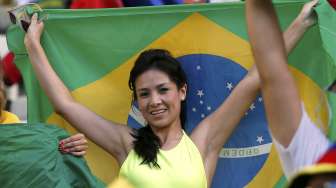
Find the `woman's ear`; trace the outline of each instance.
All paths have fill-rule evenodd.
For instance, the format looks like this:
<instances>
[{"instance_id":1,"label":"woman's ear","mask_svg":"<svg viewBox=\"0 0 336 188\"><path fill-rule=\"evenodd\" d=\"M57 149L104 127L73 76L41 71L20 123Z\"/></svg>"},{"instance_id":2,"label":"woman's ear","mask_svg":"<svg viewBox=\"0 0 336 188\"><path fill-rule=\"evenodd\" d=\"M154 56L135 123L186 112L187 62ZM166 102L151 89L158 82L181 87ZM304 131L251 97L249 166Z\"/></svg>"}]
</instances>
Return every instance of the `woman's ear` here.
<instances>
[{"instance_id":1,"label":"woman's ear","mask_svg":"<svg viewBox=\"0 0 336 188\"><path fill-rule=\"evenodd\" d=\"M187 88L187 84L184 84L180 89L180 97L181 101L184 101L186 98Z\"/></svg>"}]
</instances>

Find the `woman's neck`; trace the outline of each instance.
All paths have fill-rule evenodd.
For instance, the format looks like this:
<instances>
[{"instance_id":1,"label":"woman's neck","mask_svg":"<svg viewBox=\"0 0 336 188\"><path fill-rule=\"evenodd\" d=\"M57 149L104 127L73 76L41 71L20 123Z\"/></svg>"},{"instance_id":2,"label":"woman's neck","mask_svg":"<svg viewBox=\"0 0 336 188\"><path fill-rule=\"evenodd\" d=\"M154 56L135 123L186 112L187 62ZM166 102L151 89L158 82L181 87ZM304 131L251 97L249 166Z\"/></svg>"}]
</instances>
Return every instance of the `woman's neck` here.
<instances>
[{"instance_id":1,"label":"woman's neck","mask_svg":"<svg viewBox=\"0 0 336 188\"><path fill-rule=\"evenodd\" d=\"M180 123L163 128L155 128L153 127L152 129L154 133L154 134L158 136L160 140L161 149L166 150L168 150L174 147L178 144L181 139L183 135L183 131Z\"/></svg>"}]
</instances>

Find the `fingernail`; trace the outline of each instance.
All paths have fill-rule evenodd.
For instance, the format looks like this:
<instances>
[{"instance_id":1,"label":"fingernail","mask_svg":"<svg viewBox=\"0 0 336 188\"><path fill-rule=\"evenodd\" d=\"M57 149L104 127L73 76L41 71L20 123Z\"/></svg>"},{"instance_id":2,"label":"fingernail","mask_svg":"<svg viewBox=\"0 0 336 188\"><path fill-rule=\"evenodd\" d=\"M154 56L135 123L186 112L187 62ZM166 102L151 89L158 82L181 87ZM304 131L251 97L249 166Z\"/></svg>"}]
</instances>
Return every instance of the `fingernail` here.
<instances>
[{"instance_id":1,"label":"fingernail","mask_svg":"<svg viewBox=\"0 0 336 188\"><path fill-rule=\"evenodd\" d=\"M59 149L63 151L65 149L63 147L59 147Z\"/></svg>"}]
</instances>

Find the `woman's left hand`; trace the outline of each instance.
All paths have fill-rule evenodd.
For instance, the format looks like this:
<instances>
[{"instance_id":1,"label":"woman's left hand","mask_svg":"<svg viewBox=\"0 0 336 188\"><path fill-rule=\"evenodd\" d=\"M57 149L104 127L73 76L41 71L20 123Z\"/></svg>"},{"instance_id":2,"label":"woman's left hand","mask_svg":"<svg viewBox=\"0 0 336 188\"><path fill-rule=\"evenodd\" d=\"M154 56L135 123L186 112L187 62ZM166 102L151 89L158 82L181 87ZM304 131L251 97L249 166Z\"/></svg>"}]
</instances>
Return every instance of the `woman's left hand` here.
<instances>
[{"instance_id":1,"label":"woman's left hand","mask_svg":"<svg viewBox=\"0 0 336 188\"><path fill-rule=\"evenodd\" d=\"M307 28L308 28L316 23L317 19L316 13L313 10L314 7L318 4L319 0L311 0L311 1L305 4L302 9L296 20L297 21L298 21L304 26Z\"/></svg>"},{"instance_id":2,"label":"woman's left hand","mask_svg":"<svg viewBox=\"0 0 336 188\"><path fill-rule=\"evenodd\" d=\"M76 134L71 136L67 138L60 141L59 144L59 150L63 153L67 153L71 154L75 156L82 156L86 154L86 150L88 149L87 141L84 135L80 133L78 133Z\"/></svg>"}]
</instances>

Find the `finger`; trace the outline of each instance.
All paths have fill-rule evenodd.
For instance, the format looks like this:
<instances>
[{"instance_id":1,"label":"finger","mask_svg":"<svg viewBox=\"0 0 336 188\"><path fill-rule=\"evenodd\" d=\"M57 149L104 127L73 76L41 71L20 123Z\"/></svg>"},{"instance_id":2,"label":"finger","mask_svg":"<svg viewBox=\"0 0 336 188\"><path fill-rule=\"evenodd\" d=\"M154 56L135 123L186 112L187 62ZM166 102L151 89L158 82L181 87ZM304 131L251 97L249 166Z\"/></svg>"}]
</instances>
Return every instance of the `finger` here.
<instances>
[{"instance_id":1,"label":"finger","mask_svg":"<svg viewBox=\"0 0 336 188\"><path fill-rule=\"evenodd\" d=\"M82 139L74 141L64 144L63 145L64 148L69 148L81 145L87 145L87 140L85 139Z\"/></svg>"},{"instance_id":2,"label":"finger","mask_svg":"<svg viewBox=\"0 0 336 188\"><path fill-rule=\"evenodd\" d=\"M84 139L85 139L85 136L82 134L80 133L78 133L74 135L60 141L60 144L64 144L63 145L67 143L69 143L77 140Z\"/></svg>"},{"instance_id":3,"label":"finger","mask_svg":"<svg viewBox=\"0 0 336 188\"><path fill-rule=\"evenodd\" d=\"M65 145L63 144L67 143L71 141L70 137L69 137L65 139L62 139L59 143L59 145Z\"/></svg>"},{"instance_id":4,"label":"finger","mask_svg":"<svg viewBox=\"0 0 336 188\"><path fill-rule=\"evenodd\" d=\"M311 7L309 8L316 6L319 1L320 0L314 0L310 1L308 4L307 2L308 6L309 7Z\"/></svg>"},{"instance_id":5,"label":"finger","mask_svg":"<svg viewBox=\"0 0 336 188\"><path fill-rule=\"evenodd\" d=\"M87 145L79 145L81 146L77 146L70 148L68 148L63 151L67 152L76 152L85 151L89 148L88 147Z\"/></svg>"},{"instance_id":6,"label":"finger","mask_svg":"<svg viewBox=\"0 0 336 188\"><path fill-rule=\"evenodd\" d=\"M70 154L74 155L75 156L84 156L86 153L86 151L82 151L78 152L71 152Z\"/></svg>"},{"instance_id":7,"label":"finger","mask_svg":"<svg viewBox=\"0 0 336 188\"><path fill-rule=\"evenodd\" d=\"M34 13L31 19L31 24L36 24L37 22L38 17L37 13Z\"/></svg>"},{"instance_id":8,"label":"finger","mask_svg":"<svg viewBox=\"0 0 336 188\"><path fill-rule=\"evenodd\" d=\"M88 148L88 146L84 145L80 145L82 146L78 146L70 148L59 148L59 151L63 153L67 153L78 152L86 151Z\"/></svg>"},{"instance_id":9,"label":"finger","mask_svg":"<svg viewBox=\"0 0 336 188\"><path fill-rule=\"evenodd\" d=\"M72 136L71 136L73 140L79 140L85 138L84 134L80 133L78 133L76 134Z\"/></svg>"},{"instance_id":10,"label":"finger","mask_svg":"<svg viewBox=\"0 0 336 188\"><path fill-rule=\"evenodd\" d=\"M68 140L66 141L71 142L79 140L84 139L85 139L85 136L83 134L79 133L76 134L69 137L68 136Z\"/></svg>"}]
</instances>

